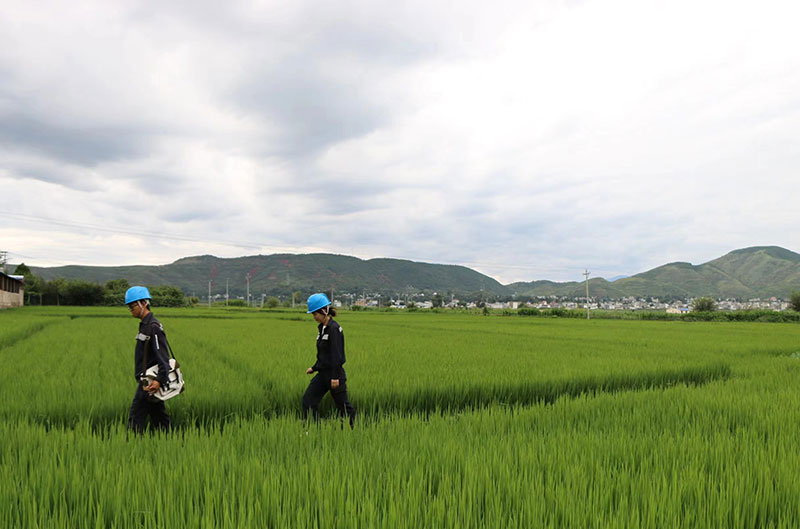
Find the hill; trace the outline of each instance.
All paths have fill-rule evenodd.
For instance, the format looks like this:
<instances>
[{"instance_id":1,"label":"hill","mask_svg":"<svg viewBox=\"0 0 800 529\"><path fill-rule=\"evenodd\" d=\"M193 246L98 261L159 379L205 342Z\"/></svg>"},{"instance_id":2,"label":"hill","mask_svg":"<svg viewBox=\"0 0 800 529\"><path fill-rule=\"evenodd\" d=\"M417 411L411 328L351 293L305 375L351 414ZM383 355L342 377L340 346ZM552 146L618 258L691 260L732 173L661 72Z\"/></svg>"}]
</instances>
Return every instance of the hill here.
<instances>
[{"instance_id":1,"label":"hill","mask_svg":"<svg viewBox=\"0 0 800 529\"><path fill-rule=\"evenodd\" d=\"M274 254L229 258L220 258L208 255L182 258L170 264L158 266L127 266L111 267L69 266L45 268L30 267L33 273L48 280L58 277L69 279L80 279L103 283L112 279L125 278L132 284L160 285L165 284L176 285L186 293L204 296L208 293L208 281L213 276L212 294L224 294L227 280L231 297L242 296L246 293L246 276L250 274L250 293L258 297L262 294L286 296L295 291L305 293L333 290L342 293L398 293L435 292L461 294L483 290L493 295L506 295L505 287L492 278L464 266L422 263L405 260L384 258L364 260L349 256L329 254Z\"/></svg>"},{"instance_id":2,"label":"hill","mask_svg":"<svg viewBox=\"0 0 800 529\"><path fill-rule=\"evenodd\" d=\"M775 246L762 246L736 250L707 263L696 265L684 262L670 263L636 275L609 282L601 278L590 279L590 296L595 297L619 298L628 296L641 297L672 297L676 298L705 296L744 299L777 297L787 299L792 291L800 290L800 254ZM573 297L583 296L583 282L557 283L545 281L536 281L528 283L515 283L507 286L522 296L533 296L550 295Z\"/></svg>"},{"instance_id":3,"label":"hill","mask_svg":"<svg viewBox=\"0 0 800 529\"><path fill-rule=\"evenodd\" d=\"M220 258L208 255L182 258L168 265L107 267L71 266L47 268L31 268L34 273L46 279L61 278L90 280L101 283L112 279L125 278L132 284L160 285L167 284L179 286L185 293L206 296L209 278L214 275L213 294L224 294L227 279L231 296L243 296L246 291L246 275L251 274L250 293L256 296L263 294L285 296L298 290L305 294L316 291L333 291L341 293L361 293L410 294L420 292L473 296L482 291L491 296L522 299L543 296L584 297L584 282L556 282L543 280L502 285L494 279L464 266L433 264L386 258L364 260L349 256L329 254L275 254L228 258ZM703 296L744 299L777 297L787 299L792 291L800 290L800 254L775 246L762 246L736 250L707 263L696 265L684 262L670 263L636 275L611 281L600 278L590 278L590 295L595 298L649 297L676 298Z\"/></svg>"}]
</instances>

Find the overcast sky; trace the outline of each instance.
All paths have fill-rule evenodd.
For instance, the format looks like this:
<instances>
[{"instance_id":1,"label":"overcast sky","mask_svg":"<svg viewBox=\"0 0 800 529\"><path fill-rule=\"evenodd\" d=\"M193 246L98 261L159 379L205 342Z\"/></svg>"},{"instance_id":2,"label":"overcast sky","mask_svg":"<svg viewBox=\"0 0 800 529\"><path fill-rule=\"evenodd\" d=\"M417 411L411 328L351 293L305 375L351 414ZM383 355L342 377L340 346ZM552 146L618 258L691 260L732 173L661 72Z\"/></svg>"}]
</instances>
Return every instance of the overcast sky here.
<instances>
[{"instance_id":1,"label":"overcast sky","mask_svg":"<svg viewBox=\"0 0 800 529\"><path fill-rule=\"evenodd\" d=\"M775 245L799 251L800 141L800 5L797 1L678 0L314 2L119 1L15 2L0 9L0 250L10 251L10 261L42 266L69 264L164 264L188 255L211 254L223 257L282 252L335 252L364 258L389 257L470 266L505 283L520 280L581 280L584 267L602 277L633 274L676 260L702 263L744 246Z\"/></svg>"}]
</instances>

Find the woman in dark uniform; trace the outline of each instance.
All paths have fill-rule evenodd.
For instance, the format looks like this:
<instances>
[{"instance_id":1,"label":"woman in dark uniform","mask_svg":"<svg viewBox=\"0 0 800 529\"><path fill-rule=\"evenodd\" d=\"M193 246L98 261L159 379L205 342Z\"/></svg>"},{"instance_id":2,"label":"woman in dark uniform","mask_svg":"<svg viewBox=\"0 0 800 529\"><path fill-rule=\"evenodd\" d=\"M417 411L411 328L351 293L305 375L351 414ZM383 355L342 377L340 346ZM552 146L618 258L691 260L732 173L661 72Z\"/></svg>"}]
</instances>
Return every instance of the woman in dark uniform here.
<instances>
[{"instance_id":1,"label":"woman in dark uniform","mask_svg":"<svg viewBox=\"0 0 800 529\"><path fill-rule=\"evenodd\" d=\"M311 410L315 421L319 420L319 403L329 390L342 418L348 417L351 428L353 427L356 413L348 398L346 384L346 376L343 366L345 362L344 337L342 328L332 317L336 315L335 309L331 307L331 303L326 295L321 293L311 295L308 299L308 313L312 314L318 325L319 332L316 342L317 351L315 364L306 370L307 374L317 373L311 381L302 399L303 419L307 420L309 410Z\"/></svg>"}]
</instances>

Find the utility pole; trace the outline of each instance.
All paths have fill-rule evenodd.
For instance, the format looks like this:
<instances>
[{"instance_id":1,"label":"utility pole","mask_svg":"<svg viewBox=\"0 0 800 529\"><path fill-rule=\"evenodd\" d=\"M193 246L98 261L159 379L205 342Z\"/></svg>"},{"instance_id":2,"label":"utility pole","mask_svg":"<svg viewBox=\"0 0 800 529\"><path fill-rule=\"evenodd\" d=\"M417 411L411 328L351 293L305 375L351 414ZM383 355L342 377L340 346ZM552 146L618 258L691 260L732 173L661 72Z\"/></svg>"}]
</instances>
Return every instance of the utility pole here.
<instances>
[{"instance_id":1,"label":"utility pole","mask_svg":"<svg viewBox=\"0 0 800 529\"><path fill-rule=\"evenodd\" d=\"M589 296L589 289L588 278L590 274L590 272L586 268L584 274L585 278L586 298L586 307L587 315L586 313L587 320L590 319Z\"/></svg>"},{"instance_id":2,"label":"utility pole","mask_svg":"<svg viewBox=\"0 0 800 529\"><path fill-rule=\"evenodd\" d=\"M212 266L208 283L208 306L210 309L211 305L211 289L213 281L218 274L219 271L217 270L216 265L212 265Z\"/></svg>"},{"instance_id":3,"label":"utility pole","mask_svg":"<svg viewBox=\"0 0 800 529\"><path fill-rule=\"evenodd\" d=\"M291 296L291 305L293 309L295 306L295 298L294 291L292 290L290 278L290 274L287 270L287 288Z\"/></svg>"},{"instance_id":4,"label":"utility pole","mask_svg":"<svg viewBox=\"0 0 800 529\"><path fill-rule=\"evenodd\" d=\"M259 268L259 266L257 266L251 270L246 274L247 288L247 304L248 308L251 304L250 299L250 279L255 276L256 273Z\"/></svg>"},{"instance_id":5,"label":"utility pole","mask_svg":"<svg viewBox=\"0 0 800 529\"><path fill-rule=\"evenodd\" d=\"M225 302L226 306L228 305L229 295L229 278L226 278L226 289Z\"/></svg>"}]
</instances>

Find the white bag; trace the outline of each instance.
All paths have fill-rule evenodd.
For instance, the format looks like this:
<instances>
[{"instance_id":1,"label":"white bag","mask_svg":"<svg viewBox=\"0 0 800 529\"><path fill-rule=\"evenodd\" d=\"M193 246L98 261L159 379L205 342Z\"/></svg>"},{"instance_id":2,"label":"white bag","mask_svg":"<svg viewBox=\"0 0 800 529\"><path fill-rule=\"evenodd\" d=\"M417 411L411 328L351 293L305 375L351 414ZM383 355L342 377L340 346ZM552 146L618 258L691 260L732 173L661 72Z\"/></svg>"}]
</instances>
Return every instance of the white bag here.
<instances>
[{"instance_id":1,"label":"white bag","mask_svg":"<svg viewBox=\"0 0 800 529\"><path fill-rule=\"evenodd\" d=\"M175 358L170 358L169 361L170 370L167 377L168 381L168 387L161 386L152 396L160 400L165 401L173 397L178 395L184 391L184 380L178 363ZM157 364L146 370L145 377L151 380L157 379L159 368Z\"/></svg>"}]
</instances>

